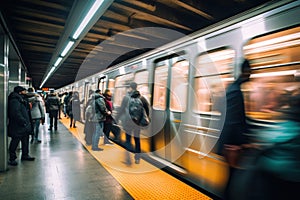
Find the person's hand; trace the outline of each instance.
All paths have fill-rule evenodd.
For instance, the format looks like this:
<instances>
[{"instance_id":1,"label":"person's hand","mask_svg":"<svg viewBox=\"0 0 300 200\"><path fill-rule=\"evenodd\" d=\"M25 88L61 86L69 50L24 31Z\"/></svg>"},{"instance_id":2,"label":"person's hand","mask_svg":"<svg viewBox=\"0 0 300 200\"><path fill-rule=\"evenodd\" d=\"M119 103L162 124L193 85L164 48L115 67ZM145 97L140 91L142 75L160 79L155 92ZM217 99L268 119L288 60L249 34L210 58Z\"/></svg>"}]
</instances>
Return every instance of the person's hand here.
<instances>
[{"instance_id":1,"label":"person's hand","mask_svg":"<svg viewBox=\"0 0 300 200\"><path fill-rule=\"evenodd\" d=\"M110 115L111 115L111 111L108 111L107 114Z\"/></svg>"}]
</instances>

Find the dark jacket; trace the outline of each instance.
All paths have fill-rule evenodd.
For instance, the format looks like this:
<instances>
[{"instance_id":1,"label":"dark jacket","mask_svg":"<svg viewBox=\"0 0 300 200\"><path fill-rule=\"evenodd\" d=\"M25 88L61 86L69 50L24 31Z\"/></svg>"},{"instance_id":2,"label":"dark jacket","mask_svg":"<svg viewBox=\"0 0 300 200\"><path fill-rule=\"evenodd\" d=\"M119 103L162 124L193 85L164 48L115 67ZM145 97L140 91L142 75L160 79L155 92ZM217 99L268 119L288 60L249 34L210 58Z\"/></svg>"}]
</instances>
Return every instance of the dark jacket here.
<instances>
[{"instance_id":1,"label":"dark jacket","mask_svg":"<svg viewBox=\"0 0 300 200\"><path fill-rule=\"evenodd\" d=\"M56 95L55 93L50 93L46 99L46 104L47 110L52 111L58 111L59 109L60 103L59 99Z\"/></svg>"},{"instance_id":2,"label":"dark jacket","mask_svg":"<svg viewBox=\"0 0 300 200\"><path fill-rule=\"evenodd\" d=\"M92 98L94 98L94 102L93 109L95 110L95 114L92 120L94 122L101 122L106 120L106 116L108 115L107 113L108 111L105 104L104 98L105 97L101 95L96 93L97 94L94 94Z\"/></svg>"},{"instance_id":3,"label":"dark jacket","mask_svg":"<svg viewBox=\"0 0 300 200\"><path fill-rule=\"evenodd\" d=\"M238 79L230 85L227 89L226 96L226 111L225 120L222 132L220 136L219 143L219 148L218 150L221 155L222 153L224 144L237 145L245 144L248 143L245 134L247 130L246 118L245 113L243 93L242 92L240 86L242 82L240 79Z\"/></svg>"},{"instance_id":4,"label":"dark jacket","mask_svg":"<svg viewBox=\"0 0 300 200\"><path fill-rule=\"evenodd\" d=\"M71 106L69 110L69 115L72 116L73 116L74 120L79 121L81 117L81 112L80 105L81 103L79 97L75 95L73 95L73 96L69 101L69 103Z\"/></svg>"},{"instance_id":5,"label":"dark jacket","mask_svg":"<svg viewBox=\"0 0 300 200\"><path fill-rule=\"evenodd\" d=\"M122 121L122 125L124 129L128 131L131 129L137 129L141 128L133 122L129 114L128 106L130 97L136 98L140 98L142 102L147 115L149 116L149 104L147 100L142 96L141 96L139 91L134 91L130 93L128 93L123 99L120 108L118 109L118 113L115 119L116 119L117 122L120 119Z\"/></svg>"},{"instance_id":6,"label":"dark jacket","mask_svg":"<svg viewBox=\"0 0 300 200\"><path fill-rule=\"evenodd\" d=\"M15 92L12 92L8 97L8 117L9 121L8 126L8 136L13 137L17 137L24 136L32 134L33 130L32 124L31 121L30 109L28 101L23 97L19 94Z\"/></svg>"}]
</instances>

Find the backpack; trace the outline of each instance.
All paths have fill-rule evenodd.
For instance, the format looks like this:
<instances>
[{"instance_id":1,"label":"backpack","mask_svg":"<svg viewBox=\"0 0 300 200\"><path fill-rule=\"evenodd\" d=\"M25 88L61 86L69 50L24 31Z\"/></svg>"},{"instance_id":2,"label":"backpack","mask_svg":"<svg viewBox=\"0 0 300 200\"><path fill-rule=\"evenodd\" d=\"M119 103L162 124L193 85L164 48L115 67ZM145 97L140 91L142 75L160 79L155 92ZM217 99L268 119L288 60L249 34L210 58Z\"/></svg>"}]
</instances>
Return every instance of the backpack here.
<instances>
[{"instance_id":1,"label":"backpack","mask_svg":"<svg viewBox=\"0 0 300 200\"><path fill-rule=\"evenodd\" d=\"M139 126L140 126L144 127L149 125L150 121L149 117L148 117L146 112L143 106L143 104L140 98L137 98L129 97L128 108L129 110L129 114L133 122Z\"/></svg>"}]
</instances>

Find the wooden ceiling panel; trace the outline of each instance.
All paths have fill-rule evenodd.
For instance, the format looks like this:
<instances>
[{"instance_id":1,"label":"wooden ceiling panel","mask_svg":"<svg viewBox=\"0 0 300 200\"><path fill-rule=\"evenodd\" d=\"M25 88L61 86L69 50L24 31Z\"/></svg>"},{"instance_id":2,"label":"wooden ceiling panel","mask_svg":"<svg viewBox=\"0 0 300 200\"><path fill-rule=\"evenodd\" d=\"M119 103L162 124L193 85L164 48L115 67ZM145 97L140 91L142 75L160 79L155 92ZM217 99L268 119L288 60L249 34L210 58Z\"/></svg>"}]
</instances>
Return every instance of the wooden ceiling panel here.
<instances>
[{"instance_id":1,"label":"wooden ceiling panel","mask_svg":"<svg viewBox=\"0 0 300 200\"><path fill-rule=\"evenodd\" d=\"M112 4L81 41L70 55L44 86L47 87L59 88L74 81L78 77L94 73L107 67L138 55L157 46L162 45L224 19L256 6L260 5L266 2L272 2L269 0L230 0L226 1L222 0L131 0L115 0ZM64 31L65 24L68 20L74 1L66 0L45 0L41 1L33 0L6 0L5 4L1 5L1 13L5 20L9 30L16 43L29 74L32 78L33 87L39 87L43 77L46 72L59 40ZM82 65L83 63L87 65L87 70ZM80 75L77 74L78 70Z\"/></svg>"}]
</instances>

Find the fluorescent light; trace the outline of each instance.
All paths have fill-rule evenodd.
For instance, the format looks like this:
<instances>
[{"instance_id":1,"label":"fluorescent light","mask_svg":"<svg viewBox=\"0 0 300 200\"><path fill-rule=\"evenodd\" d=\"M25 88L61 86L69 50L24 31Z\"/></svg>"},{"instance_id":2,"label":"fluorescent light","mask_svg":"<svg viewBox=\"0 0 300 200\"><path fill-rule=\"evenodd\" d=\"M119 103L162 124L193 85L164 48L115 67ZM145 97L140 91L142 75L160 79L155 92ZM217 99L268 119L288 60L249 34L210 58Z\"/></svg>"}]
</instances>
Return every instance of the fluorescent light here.
<instances>
[{"instance_id":1,"label":"fluorescent light","mask_svg":"<svg viewBox=\"0 0 300 200\"><path fill-rule=\"evenodd\" d=\"M73 41L69 41L65 48L61 54L62 57L64 57L68 52L72 46L75 42Z\"/></svg>"},{"instance_id":2,"label":"fluorescent light","mask_svg":"<svg viewBox=\"0 0 300 200\"><path fill-rule=\"evenodd\" d=\"M57 67L62 60L62 57L59 57L56 61L54 65L54 67Z\"/></svg>"},{"instance_id":3,"label":"fluorescent light","mask_svg":"<svg viewBox=\"0 0 300 200\"><path fill-rule=\"evenodd\" d=\"M96 0L95 2L83 20L75 32L73 36L74 39L77 39L83 30L94 15L98 9L102 4L105 1L103 0Z\"/></svg>"}]
</instances>

